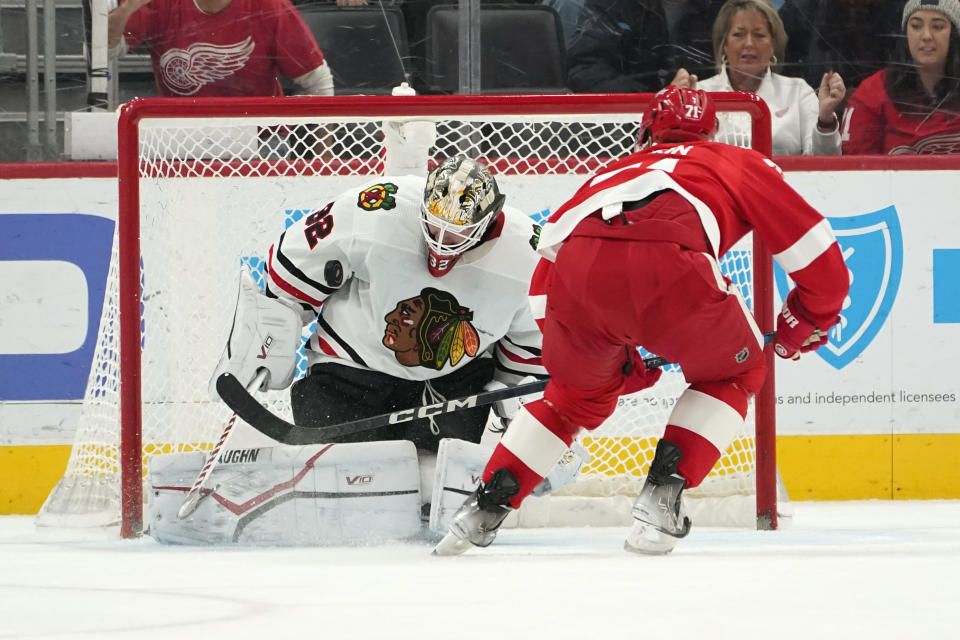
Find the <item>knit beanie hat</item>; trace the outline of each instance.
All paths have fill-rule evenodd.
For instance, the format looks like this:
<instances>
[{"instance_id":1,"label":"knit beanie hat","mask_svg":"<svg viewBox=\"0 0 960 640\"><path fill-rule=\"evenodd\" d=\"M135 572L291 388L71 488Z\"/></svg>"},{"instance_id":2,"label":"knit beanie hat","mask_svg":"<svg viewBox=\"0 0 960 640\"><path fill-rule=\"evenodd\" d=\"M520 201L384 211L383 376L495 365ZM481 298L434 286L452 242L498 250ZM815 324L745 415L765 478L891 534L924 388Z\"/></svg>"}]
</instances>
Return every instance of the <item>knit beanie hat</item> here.
<instances>
[{"instance_id":1,"label":"knit beanie hat","mask_svg":"<svg viewBox=\"0 0 960 640\"><path fill-rule=\"evenodd\" d=\"M909 17L914 13L921 10L927 10L939 12L945 15L952 23L955 31L960 31L960 0L909 0L906 4L904 8L902 20L902 29L905 30Z\"/></svg>"}]
</instances>

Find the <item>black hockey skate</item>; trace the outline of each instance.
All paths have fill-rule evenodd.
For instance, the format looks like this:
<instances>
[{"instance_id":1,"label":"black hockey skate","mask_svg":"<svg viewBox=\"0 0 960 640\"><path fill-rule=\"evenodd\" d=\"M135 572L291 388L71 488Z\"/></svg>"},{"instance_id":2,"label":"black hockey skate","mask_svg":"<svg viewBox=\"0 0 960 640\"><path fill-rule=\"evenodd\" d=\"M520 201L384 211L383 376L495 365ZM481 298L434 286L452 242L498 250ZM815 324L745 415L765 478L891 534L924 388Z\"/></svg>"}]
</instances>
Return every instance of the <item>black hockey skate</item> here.
<instances>
[{"instance_id":1,"label":"black hockey skate","mask_svg":"<svg viewBox=\"0 0 960 640\"><path fill-rule=\"evenodd\" d=\"M685 479L675 472L682 455L679 447L671 442L661 439L658 443L654 459L644 485L632 509L634 523L624 542L624 547L627 551L650 555L662 555L671 552L678 540L689 533L691 523L685 514L681 495L686 483Z\"/></svg>"},{"instance_id":2,"label":"black hockey skate","mask_svg":"<svg viewBox=\"0 0 960 640\"><path fill-rule=\"evenodd\" d=\"M507 503L519 490L519 483L507 469L501 468L496 471L485 485L481 483L476 490L464 503L453 516L449 525L449 531L435 547L433 554L443 556L458 555L463 553L472 546L483 547L489 546L493 541L501 524L514 508Z\"/></svg>"}]
</instances>

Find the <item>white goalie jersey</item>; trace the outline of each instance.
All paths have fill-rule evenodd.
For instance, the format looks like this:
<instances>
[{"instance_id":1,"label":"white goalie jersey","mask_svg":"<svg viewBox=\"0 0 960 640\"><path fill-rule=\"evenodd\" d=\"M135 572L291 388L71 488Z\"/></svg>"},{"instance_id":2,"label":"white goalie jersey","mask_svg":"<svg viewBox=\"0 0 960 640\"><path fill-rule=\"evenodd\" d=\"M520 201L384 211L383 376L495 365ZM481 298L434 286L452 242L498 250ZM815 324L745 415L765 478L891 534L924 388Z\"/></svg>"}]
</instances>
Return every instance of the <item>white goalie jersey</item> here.
<instances>
[{"instance_id":1,"label":"white goalie jersey","mask_svg":"<svg viewBox=\"0 0 960 640\"><path fill-rule=\"evenodd\" d=\"M300 304L305 324L319 315L307 348L308 366L327 361L383 373L407 380L430 380L450 373L474 359L491 354L497 359L495 379L511 386L526 376L546 376L540 353L542 337L528 306L529 281L539 258L530 242L537 226L524 214L507 206L497 218L483 243L465 252L452 269L441 277L433 277L427 269L427 251L419 217L426 179L413 176L379 178L344 193L288 228L270 248L268 260L267 293Z\"/></svg>"}]
</instances>

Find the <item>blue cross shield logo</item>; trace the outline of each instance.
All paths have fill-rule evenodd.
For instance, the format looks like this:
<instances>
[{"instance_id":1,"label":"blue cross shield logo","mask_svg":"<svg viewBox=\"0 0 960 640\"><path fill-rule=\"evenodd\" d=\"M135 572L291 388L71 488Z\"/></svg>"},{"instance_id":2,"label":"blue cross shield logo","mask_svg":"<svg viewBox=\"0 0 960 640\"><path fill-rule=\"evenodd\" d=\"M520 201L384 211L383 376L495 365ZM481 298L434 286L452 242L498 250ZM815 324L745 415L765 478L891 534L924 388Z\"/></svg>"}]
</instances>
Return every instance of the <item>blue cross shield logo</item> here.
<instances>
[{"instance_id":1,"label":"blue cross shield logo","mask_svg":"<svg viewBox=\"0 0 960 640\"><path fill-rule=\"evenodd\" d=\"M900 225L896 209L893 205L874 212L848 217L828 218L842 251L851 279L850 294L844 303L839 323L830 330L828 343L815 352L835 369L842 369L865 350L883 326L895 300L901 278L903 261L903 245ZM775 275L778 290L782 300L793 284L777 264Z\"/></svg>"}]
</instances>

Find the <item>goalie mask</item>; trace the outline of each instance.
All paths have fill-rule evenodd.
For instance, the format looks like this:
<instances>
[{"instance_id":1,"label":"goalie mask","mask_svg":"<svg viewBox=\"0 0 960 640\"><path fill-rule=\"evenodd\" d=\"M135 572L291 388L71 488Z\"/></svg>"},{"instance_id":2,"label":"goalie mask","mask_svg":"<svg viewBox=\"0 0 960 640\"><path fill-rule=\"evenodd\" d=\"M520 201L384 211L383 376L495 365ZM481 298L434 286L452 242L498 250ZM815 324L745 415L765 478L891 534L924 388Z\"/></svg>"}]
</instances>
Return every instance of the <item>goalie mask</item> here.
<instances>
[{"instance_id":1,"label":"goalie mask","mask_svg":"<svg viewBox=\"0 0 960 640\"><path fill-rule=\"evenodd\" d=\"M428 269L433 276L439 277L448 272L463 253L481 242L490 223L501 212L505 198L500 192L494 178L486 166L463 155L458 155L444 161L428 174L421 211L421 223L428 251Z\"/></svg>"},{"instance_id":2,"label":"goalie mask","mask_svg":"<svg viewBox=\"0 0 960 640\"><path fill-rule=\"evenodd\" d=\"M640 128L640 147L663 142L685 142L709 140L713 138L719 127L714 105L703 90L681 88L671 85L661 90L655 94L648 109L643 115Z\"/></svg>"}]
</instances>

